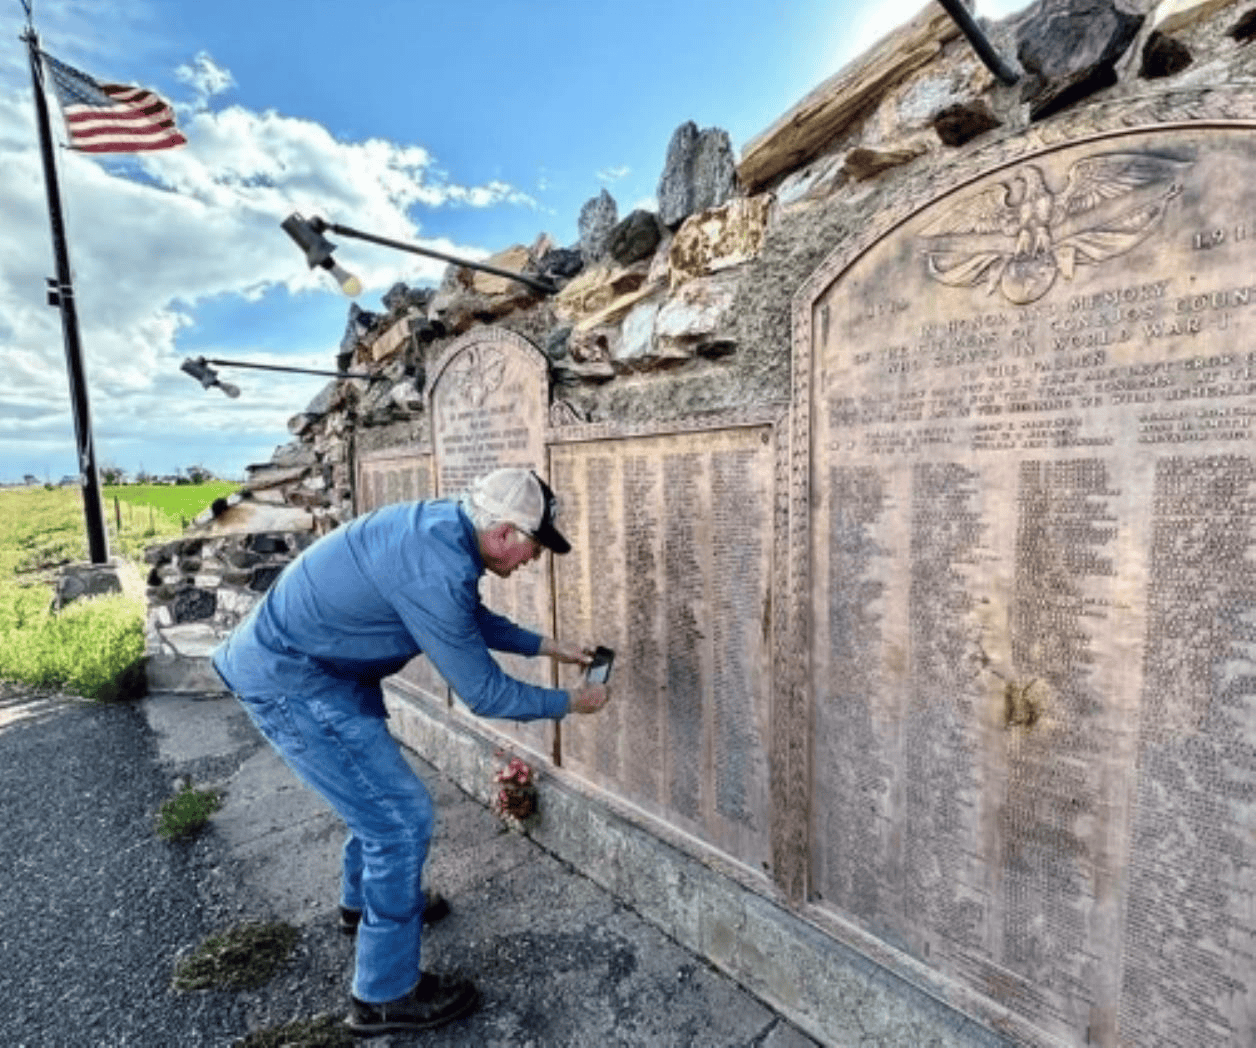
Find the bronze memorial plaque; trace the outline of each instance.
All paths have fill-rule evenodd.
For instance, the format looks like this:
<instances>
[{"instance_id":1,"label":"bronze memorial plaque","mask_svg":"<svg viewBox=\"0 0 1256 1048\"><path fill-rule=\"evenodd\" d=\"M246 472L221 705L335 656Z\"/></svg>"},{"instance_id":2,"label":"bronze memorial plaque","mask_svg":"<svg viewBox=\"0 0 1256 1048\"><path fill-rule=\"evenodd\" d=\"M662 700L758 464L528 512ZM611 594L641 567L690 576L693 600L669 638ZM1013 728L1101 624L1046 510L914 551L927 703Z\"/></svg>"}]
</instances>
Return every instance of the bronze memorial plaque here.
<instances>
[{"instance_id":1,"label":"bronze memorial plaque","mask_svg":"<svg viewBox=\"0 0 1256 1048\"><path fill-rule=\"evenodd\" d=\"M363 513L387 504L403 501L420 500L433 497L432 466L432 454L412 449L392 449L381 453L365 453L358 462L358 512Z\"/></svg>"},{"instance_id":2,"label":"bronze memorial plaque","mask_svg":"<svg viewBox=\"0 0 1256 1048\"><path fill-rule=\"evenodd\" d=\"M458 496L478 476L500 466L534 468L545 480L545 424L548 414L548 370L544 355L519 335L502 329L484 328L457 339L443 353L429 373L429 399L438 493L441 497ZM520 569L508 580L487 573L481 589L486 606L543 635L552 632L549 561L553 555L546 553L542 559ZM499 654L497 658L511 676L546 686L555 685L552 661ZM552 729L547 721L522 724L501 722L501 728L547 758L552 752Z\"/></svg>"},{"instance_id":3,"label":"bronze memorial plaque","mask_svg":"<svg viewBox=\"0 0 1256 1048\"><path fill-rule=\"evenodd\" d=\"M381 506L402 501L423 500L434 496L431 451L417 447L407 447L368 452L359 457L357 481L357 510L364 513ZM406 665L396 676L412 688L444 703L448 697L448 687L425 656L419 656Z\"/></svg>"},{"instance_id":4,"label":"bronze memorial plaque","mask_svg":"<svg viewBox=\"0 0 1256 1048\"><path fill-rule=\"evenodd\" d=\"M1256 137L1249 126L1126 132L1020 157L937 199L856 253L830 259L800 298L796 422L809 430L810 470L794 471L809 500L812 690L810 897L819 917L967 995L1005 1008L1030 1040L1118 1048L1233 1048L1256 1043L1256 231Z\"/></svg>"},{"instance_id":5,"label":"bronze memorial plaque","mask_svg":"<svg viewBox=\"0 0 1256 1048\"><path fill-rule=\"evenodd\" d=\"M563 522L575 549L554 563L559 634L585 637L616 649L612 703L596 717L566 719L561 733L564 767L738 859L761 876L771 854L768 755L772 682L771 591L773 572L773 481L776 458L773 426L746 427L554 445L551 449L552 474L565 502Z\"/></svg>"}]
</instances>

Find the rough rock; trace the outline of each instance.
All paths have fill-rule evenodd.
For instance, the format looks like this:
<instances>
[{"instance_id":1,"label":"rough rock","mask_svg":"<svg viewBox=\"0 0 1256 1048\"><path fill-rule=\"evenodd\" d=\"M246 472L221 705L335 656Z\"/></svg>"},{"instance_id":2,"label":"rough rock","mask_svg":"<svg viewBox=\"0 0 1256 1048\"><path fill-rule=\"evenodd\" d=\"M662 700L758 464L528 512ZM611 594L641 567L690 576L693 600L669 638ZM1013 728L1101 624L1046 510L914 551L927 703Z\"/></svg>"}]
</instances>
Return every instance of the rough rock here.
<instances>
[{"instance_id":1,"label":"rough rock","mask_svg":"<svg viewBox=\"0 0 1256 1048\"><path fill-rule=\"evenodd\" d=\"M586 316L575 325L572 335L579 336L595 327L618 324L631 310L642 302L656 295L660 289L660 285L647 282L637 289L618 296L602 309Z\"/></svg>"},{"instance_id":2,"label":"rough rock","mask_svg":"<svg viewBox=\"0 0 1256 1048\"><path fill-rule=\"evenodd\" d=\"M654 323L662 303L656 300L638 303L628 314L622 323L620 341L615 350L614 358L618 362L631 362L647 359L652 355L654 344Z\"/></svg>"},{"instance_id":3,"label":"rough rock","mask_svg":"<svg viewBox=\"0 0 1256 1048\"><path fill-rule=\"evenodd\" d=\"M309 446L297 441L293 441L276 449L272 456L271 464L276 467L306 467L314 464L316 460L314 453Z\"/></svg>"},{"instance_id":4,"label":"rough rock","mask_svg":"<svg viewBox=\"0 0 1256 1048\"><path fill-rule=\"evenodd\" d=\"M760 250L767 225L772 199L768 193L749 198L738 197L720 207L689 217L677 232L669 248L669 268L671 287L673 291L685 282L747 261L756 256Z\"/></svg>"},{"instance_id":5,"label":"rough rock","mask_svg":"<svg viewBox=\"0 0 1256 1048\"><path fill-rule=\"evenodd\" d=\"M569 358L554 363L553 372L555 383L569 385L584 381L600 383L613 379L617 373L610 359L582 362Z\"/></svg>"},{"instance_id":6,"label":"rough rock","mask_svg":"<svg viewBox=\"0 0 1256 1048\"><path fill-rule=\"evenodd\" d=\"M844 174L856 181L863 181L873 178L887 170L904 165L922 155L925 151L923 147L916 147L887 150L881 150L864 147L857 147L848 153L843 164Z\"/></svg>"},{"instance_id":7,"label":"rough rock","mask_svg":"<svg viewBox=\"0 0 1256 1048\"><path fill-rule=\"evenodd\" d=\"M694 354L693 346L683 339L671 338L661 339L656 337L656 322L663 305L662 300L654 299L639 304L627 315L620 328L620 340L611 347L613 361L620 368L626 370L644 370L690 359Z\"/></svg>"},{"instance_id":8,"label":"rough rock","mask_svg":"<svg viewBox=\"0 0 1256 1048\"><path fill-rule=\"evenodd\" d=\"M563 322L575 322L607 308L615 299L638 290L646 280L645 268L641 266L626 268L604 264L595 268L586 270L562 289L553 299L553 307L556 316Z\"/></svg>"},{"instance_id":9,"label":"rough rock","mask_svg":"<svg viewBox=\"0 0 1256 1048\"><path fill-rule=\"evenodd\" d=\"M598 197L592 198L584 204L580 212L578 226L580 241L580 251L586 263L598 262L607 255L607 241L611 230L616 224L618 216L616 202L605 188Z\"/></svg>"},{"instance_id":10,"label":"rough rock","mask_svg":"<svg viewBox=\"0 0 1256 1048\"><path fill-rule=\"evenodd\" d=\"M930 127L940 111L963 103L980 93L980 77L974 67L965 65L936 74L923 76L915 80L909 80L893 100L892 108L884 116L887 133L892 134Z\"/></svg>"},{"instance_id":11,"label":"rough rock","mask_svg":"<svg viewBox=\"0 0 1256 1048\"><path fill-rule=\"evenodd\" d=\"M254 492L298 481L305 473L308 466L316 463L317 459L311 447L309 464L293 466L286 468L260 468L250 472L249 478L243 490L245 492ZM236 497L231 495L227 501Z\"/></svg>"},{"instance_id":12,"label":"rough rock","mask_svg":"<svg viewBox=\"0 0 1256 1048\"><path fill-rule=\"evenodd\" d=\"M344 403L347 394L340 379L334 379L325 386L309 403L304 410L288 420L288 428L291 433L298 436L307 432L310 428Z\"/></svg>"},{"instance_id":13,"label":"rough rock","mask_svg":"<svg viewBox=\"0 0 1256 1048\"><path fill-rule=\"evenodd\" d=\"M402 349L409 343L412 332L412 325L410 316L401 316L387 327L383 328L371 347L370 354L373 362L380 362L392 356Z\"/></svg>"},{"instance_id":14,"label":"rough rock","mask_svg":"<svg viewBox=\"0 0 1256 1048\"><path fill-rule=\"evenodd\" d=\"M629 266L636 262L652 257L663 236L663 231L657 216L653 213L639 208L613 227L607 239L607 250L611 258L620 265Z\"/></svg>"},{"instance_id":15,"label":"rough rock","mask_svg":"<svg viewBox=\"0 0 1256 1048\"><path fill-rule=\"evenodd\" d=\"M1027 74L1021 90L1021 99L1029 105L1031 121L1041 119L1117 82L1115 66L1133 41L1146 16L1126 12L1107 0L1047 0L1019 27L1017 57Z\"/></svg>"},{"instance_id":16,"label":"rough rock","mask_svg":"<svg viewBox=\"0 0 1256 1048\"><path fill-rule=\"evenodd\" d=\"M931 4L911 21L885 38L862 58L830 78L744 147L737 172L741 183L748 192L758 191L777 177L802 167L810 160L832 150L847 131L894 86L938 55L945 43L959 36L959 29L943 8Z\"/></svg>"},{"instance_id":17,"label":"rough rock","mask_svg":"<svg viewBox=\"0 0 1256 1048\"><path fill-rule=\"evenodd\" d=\"M571 360L580 364L609 362L612 356L611 347L618 338L618 329L610 325L600 325L583 329L574 328L568 344Z\"/></svg>"},{"instance_id":18,"label":"rough rock","mask_svg":"<svg viewBox=\"0 0 1256 1048\"><path fill-rule=\"evenodd\" d=\"M520 289L528 290L528 286L512 279L481 271L473 271L472 288L475 292L490 296L514 294ZM490 257L486 263L501 269L523 273L530 269L532 262L532 257L528 248L522 245L515 245Z\"/></svg>"},{"instance_id":19,"label":"rough rock","mask_svg":"<svg viewBox=\"0 0 1256 1048\"><path fill-rule=\"evenodd\" d=\"M660 349L672 353L685 350L698 351L703 344L732 343L732 325L735 300L735 288L731 282L717 278L688 281L659 311L654 322L654 334Z\"/></svg>"},{"instance_id":20,"label":"rough rock","mask_svg":"<svg viewBox=\"0 0 1256 1048\"><path fill-rule=\"evenodd\" d=\"M1143 48L1141 65L1139 75L1145 79L1156 79L1175 75L1190 66L1193 60L1190 49L1183 43L1158 31L1153 31L1148 37Z\"/></svg>"},{"instance_id":21,"label":"rough rock","mask_svg":"<svg viewBox=\"0 0 1256 1048\"><path fill-rule=\"evenodd\" d=\"M844 157L840 155L831 155L818 158L803 168L789 175L777 186L774 194L779 204L787 206L806 200L823 198L845 183L846 177L843 170Z\"/></svg>"},{"instance_id":22,"label":"rough rock","mask_svg":"<svg viewBox=\"0 0 1256 1048\"><path fill-rule=\"evenodd\" d=\"M434 293L433 289L427 288L412 288L402 282L397 282L380 299L390 313L396 313L408 309L413 309L421 313L425 312Z\"/></svg>"},{"instance_id":23,"label":"rough rock","mask_svg":"<svg viewBox=\"0 0 1256 1048\"><path fill-rule=\"evenodd\" d=\"M549 359L558 360L569 354L568 344L573 330L572 325L563 325L550 331L545 342L544 351Z\"/></svg>"},{"instance_id":24,"label":"rough rock","mask_svg":"<svg viewBox=\"0 0 1256 1048\"><path fill-rule=\"evenodd\" d=\"M955 104L944 109L937 113L932 122L932 126L943 144L952 147L961 146L976 137L1000 126L1000 122L984 99L978 99L971 102Z\"/></svg>"},{"instance_id":25,"label":"rough rock","mask_svg":"<svg viewBox=\"0 0 1256 1048\"><path fill-rule=\"evenodd\" d=\"M579 249L573 248L555 248L545 253L540 259L538 266L540 275L551 280L566 280L575 277L582 269L584 265L584 259Z\"/></svg>"},{"instance_id":26,"label":"rough rock","mask_svg":"<svg viewBox=\"0 0 1256 1048\"><path fill-rule=\"evenodd\" d=\"M1246 42L1256 35L1256 7L1244 13L1228 32L1230 37L1241 43Z\"/></svg>"},{"instance_id":27,"label":"rough rock","mask_svg":"<svg viewBox=\"0 0 1256 1048\"><path fill-rule=\"evenodd\" d=\"M1209 17L1234 1L1232 0L1165 0L1156 7L1151 16L1151 24L1156 31L1165 34L1170 34Z\"/></svg>"},{"instance_id":28,"label":"rough rock","mask_svg":"<svg viewBox=\"0 0 1256 1048\"><path fill-rule=\"evenodd\" d=\"M340 345L342 351L351 352L362 338L369 333L380 319L380 315L362 309L354 301L349 307L347 323Z\"/></svg>"},{"instance_id":29,"label":"rough rock","mask_svg":"<svg viewBox=\"0 0 1256 1048\"><path fill-rule=\"evenodd\" d=\"M667 151L664 169L658 185L659 220L670 229L674 229L690 215L720 205L734 194L736 183L736 167L730 140L726 131L716 128L703 129L700 133L694 122L685 122L674 132Z\"/></svg>"},{"instance_id":30,"label":"rough rock","mask_svg":"<svg viewBox=\"0 0 1256 1048\"><path fill-rule=\"evenodd\" d=\"M488 298L473 292L470 287L469 271L458 267L457 272L468 275L465 283L460 279L451 280L447 277L429 305L428 319L441 325L447 334L454 335L462 334L472 326L480 316L488 312Z\"/></svg>"},{"instance_id":31,"label":"rough rock","mask_svg":"<svg viewBox=\"0 0 1256 1048\"><path fill-rule=\"evenodd\" d=\"M180 591L171 603L171 610L175 624L212 618L216 609L216 596L213 591L196 587L190 587Z\"/></svg>"},{"instance_id":32,"label":"rough rock","mask_svg":"<svg viewBox=\"0 0 1256 1048\"><path fill-rule=\"evenodd\" d=\"M57 579L53 605L53 610L59 610L76 599L123 592L117 564L113 562L106 564L71 563L63 568Z\"/></svg>"}]
</instances>

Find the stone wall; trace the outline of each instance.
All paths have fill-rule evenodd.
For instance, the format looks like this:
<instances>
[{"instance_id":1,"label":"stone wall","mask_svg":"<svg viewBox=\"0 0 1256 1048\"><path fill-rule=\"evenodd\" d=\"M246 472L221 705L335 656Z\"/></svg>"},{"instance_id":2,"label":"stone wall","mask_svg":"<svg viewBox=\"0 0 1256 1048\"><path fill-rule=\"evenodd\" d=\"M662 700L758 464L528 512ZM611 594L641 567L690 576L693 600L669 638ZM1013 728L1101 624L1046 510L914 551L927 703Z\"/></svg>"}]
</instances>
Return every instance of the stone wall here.
<instances>
[{"instance_id":1,"label":"stone wall","mask_svg":"<svg viewBox=\"0 0 1256 1048\"><path fill-rule=\"evenodd\" d=\"M315 539L309 528L285 532L258 531L188 537L149 548L144 556L150 568L146 581L148 606L147 627L148 682L154 690L193 691L220 691L223 686L208 664L209 653L244 617L289 562Z\"/></svg>"},{"instance_id":2,"label":"stone wall","mask_svg":"<svg viewBox=\"0 0 1256 1048\"><path fill-rule=\"evenodd\" d=\"M605 189L581 210L579 244L558 249L547 235L503 250L487 261L501 267L549 277L562 287L552 298L497 276L450 266L439 289L393 288L377 313L352 306L339 357L340 366L376 373L380 381L335 380L289 423L294 442L278 449L270 462L249 466L246 489L259 499L301 506L328 527L354 516L352 454L411 442L424 432L426 368L453 339L477 326L497 325L525 336L548 356L554 416L584 422L652 420L789 400L790 299L811 271L910 180L930 181L970 150L1041 126L1044 136L1084 127L1086 107L1137 96L1191 89L1206 110L1212 88L1251 77L1256 66L1251 10L1239 2L1051 0L998 24L982 23L993 46L1023 77L1010 88L994 79L942 8L933 5L819 87L743 149L738 162L725 132L683 124L669 142L658 188L659 211L622 215Z\"/></svg>"}]
</instances>

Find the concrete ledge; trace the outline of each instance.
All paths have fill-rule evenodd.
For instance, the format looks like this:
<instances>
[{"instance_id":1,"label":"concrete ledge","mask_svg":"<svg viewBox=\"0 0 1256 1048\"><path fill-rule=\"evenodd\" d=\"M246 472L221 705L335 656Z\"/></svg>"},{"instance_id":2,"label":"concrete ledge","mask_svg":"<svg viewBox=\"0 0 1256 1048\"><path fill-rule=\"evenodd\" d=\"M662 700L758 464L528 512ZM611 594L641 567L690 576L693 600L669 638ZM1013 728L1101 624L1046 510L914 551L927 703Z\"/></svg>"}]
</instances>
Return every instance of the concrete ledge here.
<instances>
[{"instance_id":1,"label":"concrete ledge","mask_svg":"<svg viewBox=\"0 0 1256 1048\"><path fill-rule=\"evenodd\" d=\"M146 663L146 676L150 692L198 693L224 694L228 691L212 666L209 658L159 654L148 656Z\"/></svg>"},{"instance_id":2,"label":"concrete ledge","mask_svg":"<svg viewBox=\"0 0 1256 1048\"><path fill-rule=\"evenodd\" d=\"M950 1048L1001 1048L1010 1042L814 927L767 896L775 890L764 879L756 891L754 871L738 871L705 855L699 841L691 850L664 841L647 817L634 818L630 809L557 769L546 767L539 779L541 822L531 839L616 896L685 947L701 955L812 1036L829 1045L898 1044ZM485 804L493 788L494 749L520 747L485 722L473 723L435 703L390 687L385 690L395 736Z\"/></svg>"}]
</instances>

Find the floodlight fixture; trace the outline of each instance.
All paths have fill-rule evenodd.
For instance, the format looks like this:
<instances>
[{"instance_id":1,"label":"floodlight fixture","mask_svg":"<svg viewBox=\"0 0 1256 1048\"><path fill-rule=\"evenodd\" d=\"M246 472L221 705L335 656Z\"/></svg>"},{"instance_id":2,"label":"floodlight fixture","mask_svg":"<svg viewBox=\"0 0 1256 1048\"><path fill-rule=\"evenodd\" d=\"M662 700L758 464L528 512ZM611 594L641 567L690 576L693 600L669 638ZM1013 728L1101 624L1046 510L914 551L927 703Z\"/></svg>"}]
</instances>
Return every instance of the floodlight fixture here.
<instances>
[{"instance_id":1,"label":"floodlight fixture","mask_svg":"<svg viewBox=\"0 0 1256 1048\"><path fill-rule=\"evenodd\" d=\"M233 384L221 382L214 368L209 366L204 357L185 359L181 365L181 370L198 380L206 390L215 387L220 388L229 398L238 398L240 394L239 388Z\"/></svg>"},{"instance_id":2,"label":"floodlight fixture","mask_svg":"<svg viewBox=\"0 0 1256 1048\"><path fill-rule=\"evenodd\" d=\"M329 271L347 296L356 297L362 293L362 282L353 274L342 268L333 258L335 245L321 235L326 226L318 217L311 222L294 212L280 225L304 252L310 268L320 267Z\"/></svg>"}]
</instances>

